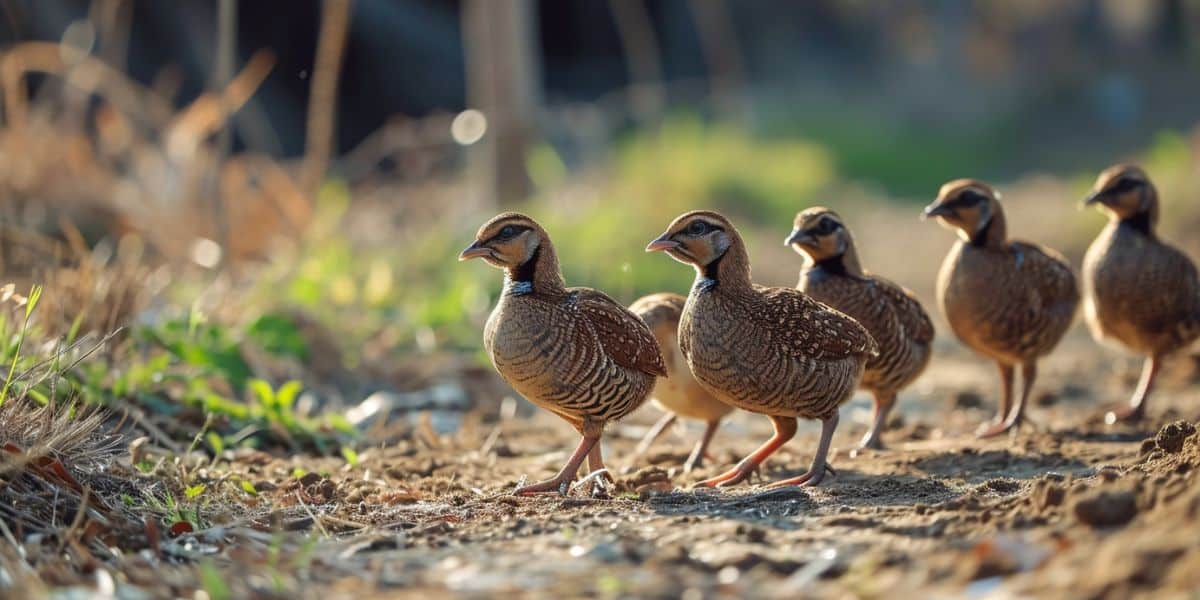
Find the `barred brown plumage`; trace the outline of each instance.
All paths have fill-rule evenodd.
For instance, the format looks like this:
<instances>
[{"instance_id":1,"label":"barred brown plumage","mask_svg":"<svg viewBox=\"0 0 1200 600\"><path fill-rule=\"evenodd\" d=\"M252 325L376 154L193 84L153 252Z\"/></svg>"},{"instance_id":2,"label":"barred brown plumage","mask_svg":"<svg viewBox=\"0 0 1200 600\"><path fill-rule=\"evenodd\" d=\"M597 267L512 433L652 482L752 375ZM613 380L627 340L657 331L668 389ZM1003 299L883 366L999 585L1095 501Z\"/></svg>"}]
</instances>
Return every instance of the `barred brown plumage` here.
<instances>
[{"instance_id":1,"label":"barred brown plumage","mask_svg":"<svg viewBox=\"0 0 1200 600\"><path fill-rule=\"evenodd\" d=\"M648 246L647 251L666 251L672 258L695 267L697 277L680 318L679 335L680 349L697 381L724 403L771 417L776 429L774 437L728 472L700 483L704 485L730 485L746 478L765 459L795 434L797 416L822 420L822 434L810 470L803 476L779 482L775 485L818 484L824 477L829 444L838 420L838 407L852 395L868 358L878 353L874 338L853 319L790 288L768 288L752 284L747 253L739 233L725 217L712 211L693 211L676 218L663 235Z\"/></svg>"},{"instance_id":2,"label":"barred brown plumage","mask_svg":"<svg viewBox=\"0 0 1200 600\"><path fill-rule=\"evenodd\" d=\"M873 424L863 439L861 447L883 448L880 435L898 391L916 379L928 364L934 329L928 314L910 292L886 279L866 272L860 265L852 234L837 213L825 207L813 207L800 212L794 220L794 229L784 242L806 257L797 287L815 299L846 313L865 327L879 344L880 354L867 361L861 387L871 391L875 399Z\"/></svg>"},{"instance_id":3,"label":"barred brown plumage","mask_svg":"<svg viewBox=\"0 0 1200 600\"><path fill-rule=\"evenodd\" d=\"M1072 323L1080 299L1074 274L1064 258L1054 250L1029 243L1009 240L1002 208L993 189L985 183L970 179L958 179L943 185L936 200L924 210L924 217L935 217L943 224L957 231L960 238L944 260L937 283L938 301L954 333L964 344L996 362L1002 378L1002 394L997 418L978 432L981 437L1005 433L1021 422L1036 375L1036 360L1052 351ZM1016 365L1022 366L1023 390L1013 408L1012 401L1013 370Z\"/></svg>"},{"instance_id":4,"label":"barred brown plumage","mask_svg":"<svg viewBox=\"0 0 1200 600\"><path fill-rule=\"evenodd\" d=\"M657 380L650 397L666 413L647 434L636 450L635 456L642 456L653 442L674 422L677 416L703 421L707 427L684 464L684 471L689 472L701 463L706 453L706 449L722 418L734 408L722 402L696 382L679 348L678 337L678 325L686 300L683 296L671 293L657 293L640 298L630 306L630 311L643 319L657 340L662 350L668 376Z\"/></svg>"},{"instance_id":5,"label":"barred brown plumage","mask_svg":"<svg viewBox=\"0 0 1200 600\"><path fill-rule=\"evenodd\" d=\"M520 494L558 491L573 481L585 456L592 472L603 468L599 440L606 422L624 417L643 403L658 376L667 375L657 342L645 323L607 295L589 288L566 288L553 245L543 228L527 216L504 212L480 227L474 242L460 254L460 261L478 257L506 271L504 290L484 329L484 343L496 369L513 388L528 400L563 417L584 437L564 468L552 479L515 490Z\"/></svg>"},{"instance_id":6,"label":"barred brown plumage","mask_svg":"<svg viewBox=\"0 0 1200 600\"><path fill-rule=\"evenodd\" d=\"M1084 259L1083 280L1086 319L1095 338L1101 341L1114 341L1146 356L1141 380L1129 404L1108 413L1105 418L1110 422L1144 416L1146 403L1162 361L1166 356L1188 346L1200 337L1200 282L1195 265L1186 255L1158 238L1156 230L1159 208L1157 189L1142 169L1132 165L1115 165L1102 171L1085 203L1098 205L1109 217L1109 222L1090 246Z\"/></svg>"}]
</instances>

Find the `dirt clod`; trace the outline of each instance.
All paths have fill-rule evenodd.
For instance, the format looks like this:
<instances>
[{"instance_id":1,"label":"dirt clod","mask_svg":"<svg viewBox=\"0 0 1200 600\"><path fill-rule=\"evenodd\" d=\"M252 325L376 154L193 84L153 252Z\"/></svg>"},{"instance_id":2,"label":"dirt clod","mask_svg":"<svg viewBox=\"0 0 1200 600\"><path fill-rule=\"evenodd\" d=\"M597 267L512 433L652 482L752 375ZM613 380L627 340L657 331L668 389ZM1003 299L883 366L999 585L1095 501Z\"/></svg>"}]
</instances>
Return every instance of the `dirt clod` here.
<instances>
[{"instance_id":1,"label":"dirt clod","mask_svg":"<svg viewBox=\"0 0 1200 600\"><path fill-rule=\"evenodd\" d=\"M1155 436L1154 440L1157 447L1169 453L1177 453L1183 450L1185 441L1196 433L1196 427L1190 423L1183 421L1176 421L1162 427Z\"/></svg>"},{"instance_id":2,"label":"dirt clod","mask_svg":"<svg viewBox=\"0 0 1200 600\"><path fill-rule=\"evenodd\" d=\"M1081 522L1096 527L1107 527L1123 525L1127 523L1135 517L1138 511L1136 494L1129 490L1100 490L1082 498L1074 504L1074 513Z\"/></svg>"}]
</instances>

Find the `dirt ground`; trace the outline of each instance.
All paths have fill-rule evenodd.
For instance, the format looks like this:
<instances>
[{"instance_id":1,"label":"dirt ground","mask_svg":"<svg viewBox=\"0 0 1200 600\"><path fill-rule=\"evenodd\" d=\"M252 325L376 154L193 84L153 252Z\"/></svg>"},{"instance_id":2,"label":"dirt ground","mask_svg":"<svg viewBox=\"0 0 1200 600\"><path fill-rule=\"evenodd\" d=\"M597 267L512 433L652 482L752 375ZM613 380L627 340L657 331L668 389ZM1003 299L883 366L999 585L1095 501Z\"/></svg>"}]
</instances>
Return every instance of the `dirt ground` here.
<instances>
[{"instance_id":1,"label":"dirt ground","mask_svg":"<svg viewBox=\"0 0 1200 600\"><path fill-rule=\"evenodd\" d=\"M801 473L810 459L818 427L810 422L766 467L761 479L727 490L690 490L691 483L726 468L770 435L768 420L757 415L734 414L714 439L712 458L698 473L679 472L700 425L670 431L640 464L627 464L632 448L659 414L650 406L608 431L603 451L618 481L607 489L525 498L507 494L522 480L549 477L577 442L570 428L549 415L512 401L481 407L466 416L415 417L407 438L366 450L353 468L340 459L276 458L253 454L234 461L278 510L273 528L318 535L314 546L285 551L281 559L304 565L296 580L271 580L254 548L270 548L267 533L213 559L234 595L311 597L421 595L447 592L461 596L836 597L1192 597L1200 584L1200 484L1195 473L1200 465L1200 378L1194 357L1181 356L1168 367L1145 424L1105 426L1102 408L1125 399L1137 378L1139 362L1097 347L1079 329L1044 363L1030 414L1036 422L1010 437L979 442L969 433L994 410L997 381L992 367L942 339L930 371L901 398L900 412L885 437L889 450L847 455L866 427L870 401L861 394L843 409L833 462L839 473L816 488L763 490L760 483ZM188 595L191 567L179 565L176 579L160 565L145 589ZM219 529L181 537L194 551L231 543ZM137 584L136 567L123 575ZM313 472L297 478L297 466Z\"/></svg>"}]
</instances>

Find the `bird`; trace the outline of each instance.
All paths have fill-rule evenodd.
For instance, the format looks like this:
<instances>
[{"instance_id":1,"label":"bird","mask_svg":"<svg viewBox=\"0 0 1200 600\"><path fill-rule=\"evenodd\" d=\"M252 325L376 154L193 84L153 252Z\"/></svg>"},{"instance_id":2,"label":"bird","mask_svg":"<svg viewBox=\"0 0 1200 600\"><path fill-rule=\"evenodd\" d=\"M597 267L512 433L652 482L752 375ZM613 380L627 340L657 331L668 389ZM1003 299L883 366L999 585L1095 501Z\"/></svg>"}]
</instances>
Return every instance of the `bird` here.
<instances>
[{"instance_id":1,"label":"bird","mask_svg":"<svg viewBox=\"0 0 1200 600\"><path fill-rule=\"evenodd\" d=\"M689 472L701 464L706 455L707 448L723 417L732 411L733 407L722 402L696 382L679 348L678 333L679 320L686 302L686 297L673 293L656 293L637 299L629 309L645 322L657 340L662 350L668 377L658 379L650 396L652 401L666 413L650 430L636 449L635 456L642 456L662 433L673 424L678 416L703 421L707 427L684 464L684 473Z\"/></svg>"},{"instance_id":2,"label":"bird","mask_svg":"<svg viewBox=\"0 0 1200 600\"><path fill-rule=\"evenodd\" d=\"M1158 237L1156 230L1159 214L1159 200L1156 188L1142 169L1134 165L1120 164L1102 170L1084 203L1098 208L1108 216L1109 222L1089 247L1083 262L1084 313L1091 332L1098 341L1118 343L1145 356L1142 375L1129 404L1108 412L1105 420L1111 424L1121 420L1135 420L1145 415L1146 402L1164 358L1172 353L1185 348L1200 337L1200 283L1195 265L1187 256Z\"/></svg>"},{"instance_id":3,"label":"bird","mask_svg":"<svg viewBox=\"0 0 1200 600\"><path fill-rule=\"evenodd\" d=\"M647 251L663 251L679 262L693 266L697 273L679 322L679 346L696 381L721 401L738 408L768 416L775 427L772 438L730 470L696 484L703 486L730 486L746 479L760 464L796 434L798 417L821 420L821 436L809 470L800 476L776 482L770 486L817 485L825 477L830 442L838 424L838 408L851 397L863 373L866 360L878 353L876 343L866 329L852 318L821 303L795 288L764 287L752 283L749 259L743 239L732 223L720 213L696 210L677 217L660 237L649 243Z\"/></svg>"},{"instance_id":4,"label":"bird","mask_svg":"<svg viewBox=\"0 0 1200 600\"><path fill-rule=\"evenodd\" d=\"M976 352L994 361L1000 371L1002 387L998 414L992 422L981 426L977 433L981 437L992 437L1012 430L1025 420L1024 412L1037 375L1037 360L1053 350L1073 322L1080 298L1074 272L1061 254L1044 246L1008 238L1005 217L997 192L986 183L973 179L959 179L943 184L935 201L924 209L923 218L935 218L943 225L956 231L959 238L944 260L937 280L937 298L942 311L958 339ZM1021 369L1023 389L1013 406L1013 371L1018 365Z\"/></svg>"},{"instance_id":5,"label":"bird","mask_svg":"<svg viewBox=\"0 0 1200 600\"><path fill-rule=\"evenodd\" d=\"M864 270L860 263L852 234L839 214L825 207L812 207L801 212L794 218L794 227L784 243L806 258L797 287L811 297L849 315L865 327L879 344L879 355L867 361L861 385L874 395L873 424L861 441L860 448L883 449L881 434L899 391L914 381L928 365L935 332L929 315L911 292L889 280Z\"/></svg>"},{"instance_id":6,"label":"bird","mask_svg":"<svg viewBox=\"0 0 1200 600\"><path fill-rule=\"evenodd\" d=\"M589 471L596 474L604 469L599 442L606 423L629 415L645 401L657 377L667 376L659 345L644 322L615 300L598 290L582 287L566 288L554 247L546 230L531 218L520 213L508 212L495 216L480 227L473 242L459 254L459 261L479 258L505 272L503 290L486 323L483 336L485 349L502 378L526 399L568 421L583 438L564 466L552 479L516 488L514 494L564 493L574 481L582 461L587 457Z\"/></svg>"}]
</instances>

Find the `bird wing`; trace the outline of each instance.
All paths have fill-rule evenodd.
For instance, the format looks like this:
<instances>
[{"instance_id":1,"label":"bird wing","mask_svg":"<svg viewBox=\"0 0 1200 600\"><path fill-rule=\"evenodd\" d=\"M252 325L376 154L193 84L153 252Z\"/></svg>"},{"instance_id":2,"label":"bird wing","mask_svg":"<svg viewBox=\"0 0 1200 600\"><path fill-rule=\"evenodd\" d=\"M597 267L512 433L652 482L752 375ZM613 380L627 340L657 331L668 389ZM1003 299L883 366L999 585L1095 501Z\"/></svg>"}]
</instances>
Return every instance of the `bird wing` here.
<instances>
[{"instance_id":1,"label":"bird wing","mask_svg":"<svg viewBox=\"0 0 1200 600\"><path fill-rule=\"evenodd\" d=\"M1011 246L1018 264L1018 269L1029 275L1023 280L1032 283L1028 287L1028 291L1035 295L1034 306L1045 309L1069 308L1072 315L1079 299L1079 293L1074 274L1067 261L1062 255L1052 249L1026 242L1014 241Z\"/></svg>"},{"instance_id":2,"label":"bird wing","mask_svg":"<svg viewBox=\"0 0 1200 600\"><path fill-rule=\"evenodd\" d=\"M574 288L568 291L573 294L577 308L590 326L606 355L619 365L652 375L665 377L667 374L659 345L648 327L641 319L604 293L590 288Z\"/></svg>"},{"instance_id":3,"label":"bird wing","mask_svg":"<svg viewBox=\"0 0 1200 600\"><path fill-rule=\"evenodd\" d=\"M909 339L918 343L928 343L932 341L935 335L934 326L929 316L920 303L910 291L882 277L873 277L882 296L889 304L895 317Z\"/></svg>"},{"instance_id":4,"label":"bird wing","mask_svg":"<svg viewBox=\"0 0 1200 600\"><path fill-rule=\"evenodd\" d=\"M750 308L748 316L767 332L774 344L782 346L793 356L799 358L837 359L855 355L873 356L878 354L878 347L874 339L861 324L847 315L815 300L803 292L789 288L755 286L757 299Z\"/></svg>"},{"instance_id":5,"label":"bird wing","mask_svg":"<svg viewBox=\"0 0 1200 600\"><path fill-rule=\"evenodd\" d=\"M1193 338L1200 329L1200 280L1195 266L1185 254L1165 243L1154 246L1152 254L1147 248L1144 267L1139 273L1139 288L1143 290L1153 290L1153 293L1140 294L1141 298L1132 309L1137 312L1138 320L1153 332L1169 332L1181 342Z\"/></svg>"}]
</instances>

